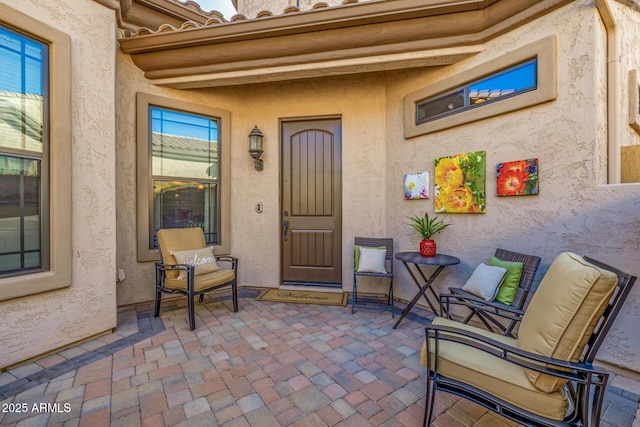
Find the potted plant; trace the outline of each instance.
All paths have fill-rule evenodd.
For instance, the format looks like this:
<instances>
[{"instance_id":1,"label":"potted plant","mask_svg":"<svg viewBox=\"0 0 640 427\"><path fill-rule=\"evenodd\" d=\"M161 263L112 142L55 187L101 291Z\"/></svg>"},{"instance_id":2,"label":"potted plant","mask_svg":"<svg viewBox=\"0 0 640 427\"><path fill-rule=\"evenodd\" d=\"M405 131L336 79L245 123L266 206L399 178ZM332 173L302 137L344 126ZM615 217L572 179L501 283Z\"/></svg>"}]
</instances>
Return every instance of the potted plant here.
<instances>
[{"instance_id":1,"label":"potted plant","mask_svg":"<svg viewBox=\"0 0 640 427\"><path fill-rule=\"evenodd\" d=\"M436 216L430 218L426 211L424 217L417 216L411 217L406 217L412 221L406 224L412 227L422 238L420 245L420 254L425 257L432 257L436 255L436 245L435 241L431 239L434 235L443 230L450 225L446 223L441 219Z\"/></svg>"}]
</instances>

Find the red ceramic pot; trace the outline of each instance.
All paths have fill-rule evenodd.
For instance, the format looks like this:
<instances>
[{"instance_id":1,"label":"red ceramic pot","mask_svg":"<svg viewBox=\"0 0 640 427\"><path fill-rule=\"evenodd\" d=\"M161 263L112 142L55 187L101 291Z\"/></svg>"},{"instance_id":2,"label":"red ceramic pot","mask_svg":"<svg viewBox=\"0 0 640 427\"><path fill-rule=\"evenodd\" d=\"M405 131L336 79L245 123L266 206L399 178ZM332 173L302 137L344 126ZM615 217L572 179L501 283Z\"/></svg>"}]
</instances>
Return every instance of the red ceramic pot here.
<instances>
[{"instance_id":1,"label":"red ceramic pot","mask_svg":"<svg viewBox=\"0 0 640 427\"><path fill-rule=\"evenodd\" d=\"M430 239L423 239L420 243L420 255L424 257L434 257L436 254L436 244L434 240Z\"/></svg>"}]
</instances>

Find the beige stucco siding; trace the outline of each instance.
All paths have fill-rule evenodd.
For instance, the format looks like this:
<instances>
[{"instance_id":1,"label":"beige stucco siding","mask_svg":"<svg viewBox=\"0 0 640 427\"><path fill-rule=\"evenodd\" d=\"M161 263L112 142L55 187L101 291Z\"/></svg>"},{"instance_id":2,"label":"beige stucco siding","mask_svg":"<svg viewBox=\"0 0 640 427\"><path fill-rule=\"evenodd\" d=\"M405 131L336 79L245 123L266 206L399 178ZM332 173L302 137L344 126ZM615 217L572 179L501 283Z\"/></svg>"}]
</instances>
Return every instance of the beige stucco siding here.
<instances>
[{"instance_id":1,"label":"beige stucco siding","mask_svg":"<svg viewBox=\"0 0 640 427\"><path fill-rule=\"evenodd\" d=\"M116 213L115 202L115 68L116 30L113 12L89 0L62 0L51 3L23 0L0 0L0 4L8 6L36 20L67 34L71 40L71 88L54 88L61 93L71 93L71 141L72 163L65 165L72 173L72 186L64 190L71 193L71 205L64 210L65 221L72 221L71 234L61 237L72 242L72 266L70 287L0 302L0 367L11 365L111 329L116 326L115 248ZM62 199L53 194L52 199L54 203ZM52 55L56 55L56 46L52 46Z\"/></svg>"},{"instance_id":2,"label":"beige stucco siding","mask_svg":"<svg viewBox=\"0 0 640 427\"><path fill-rule=\"evenodd\" d=\"M486 261L496 247L542 256L538 282L554 258L562 251L570 251L600 259L635 275L640 275L638 264L640 225L637 215L640 204L640 184L602 185L606 180L606 46L604 29L591 1L583 1L567 7L487 44L485 52L455 66L438 70L407 71L388 78L387 113L387 205L399 208L387 211L387 232L396 238L398 250L415 250L419 241L401 222L407 216L433 211L433 201L405 201L401 192L403 172L431 170L433 181L434 159L443 156L481 150L487 151L487 214L455 214L443 215L454 225L436 236L439 251L456 255L462 259L461 265L447 269L438 280L438 291L443 292L449 286L462 286L477 264ZM492 58L554 33L558 40L558 95L556 101L436 133L405 140L401 136L402 111L396 100L410 91L471 67L490 62ZM631 336L639 315L640 290L636 287L601 352L601 358L637 371L640 367L640 347ZM540 160L540 194L536 196L514 197L497 197L495 165L500 162L536 157ZM405 296L413 292L408 275L399 269L398 294Z\"/></svg>"},{"instance_id":3,"label":"beige stucco siding","mask_svg":"<svg viewBox=\"0 0 640 427\"><path fill-rule=\"evenodd\" d=\"M346 289L350 289L353 265L351 241L356 234L374 235L384 231L385 213L384 187L385 183L384 102L385 91L383 75L331 78L239 87L180 91L150 85L128 57L118 53L118 98L120 107L117 112L118 166L118 228L118 268L125 269L127 279L118 284L118 304L129 304L154 299L154 263L138 263L136 251L135 176L136 167L135 144L135 93L140 91L206 105L231 111L231 254L240 258L239 281L240 286L278 287L280 278L280 162L279 119L338 115L342 117L343 171L343 279ZM256 171L248 154L248 134L256 124L264 134L264 171ZM264 213L257 213L254 206L263 203Z\"/></svg>"}]
</instances>

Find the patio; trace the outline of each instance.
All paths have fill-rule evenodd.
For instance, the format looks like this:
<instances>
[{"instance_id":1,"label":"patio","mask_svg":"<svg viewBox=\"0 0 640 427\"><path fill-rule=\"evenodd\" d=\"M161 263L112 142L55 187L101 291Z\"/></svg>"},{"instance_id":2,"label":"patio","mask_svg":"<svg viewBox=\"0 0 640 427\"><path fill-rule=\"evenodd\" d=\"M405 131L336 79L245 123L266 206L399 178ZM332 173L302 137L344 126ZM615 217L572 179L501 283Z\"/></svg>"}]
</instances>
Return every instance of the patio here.
<instances>
[{"instance_id":1,"label":"patio","mask_svg":"<svg viewBox=\"0 0 640 427\"><path fill-rule=\"evenodd\" d=\"M379 426L419 426L422 422L425 388L424 369L419 363L419 350L424 334L423 325L432 314L422 309L413 310L395 331L390 313L360 309L352 316L349 307L286 304L255 301L261 290L244 288L240 292L240 312L232 313L228 307L231 301L207 296L203 304L196 304L196 330L189 331L184 298L164 303L161 318L153 318L151 304L119 308L118 327L114 332L9 370L0 374L0 426L152 426L169 425L192 426ZM608 386L602 427L640 426L640 420L635 420L640 399L640 382L617 375ZM439 394L437 426L511 426L515 425L476 405L449 395Z\"/></svg>"}]
</instances>

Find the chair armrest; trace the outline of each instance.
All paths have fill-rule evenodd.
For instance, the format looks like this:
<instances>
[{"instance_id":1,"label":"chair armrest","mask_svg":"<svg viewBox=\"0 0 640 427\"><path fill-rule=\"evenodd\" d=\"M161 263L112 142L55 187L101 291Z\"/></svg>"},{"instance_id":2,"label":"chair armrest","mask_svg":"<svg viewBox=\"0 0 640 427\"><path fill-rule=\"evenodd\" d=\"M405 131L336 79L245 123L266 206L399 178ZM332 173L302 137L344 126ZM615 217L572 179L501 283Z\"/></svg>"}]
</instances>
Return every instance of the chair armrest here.
<instances>
[{"instance_id":1,"label":"chair armrest","mask_svg":"<svg viewBox=\"0 0 640 427\"><path fill-rule=\"evenodd\" d=\"M440 294L439 298L440 306L440 316L444 318L443 313L449 314L450 305L456 305L465 306L474 310L482 310L512 320L520 320L525 312L513 306L509 306L502 304L496 304L471 295L464 295L449 293L451 294Z\"/></svg>"},{"instance_id":2,"label":"chair armrest","mask_svg":"<svg viewBox=\"0 0 640 427\"><path fill-rule=\"evenodd\" d=\"M186 271L187 288L189 292L194 292L194 281L195 273L194 266L189 265L185 264L165 264L161 261L155 262L156 274L156 286L164 287L164 280L166 276L166 271Z\"/></svg>"},{"instance_id":3,"label":"chair armrest","mask_svg":"<svg viewBox=\"0 0 640 427\"><path fill-rule=\"evenodd\" d=\"M425 327L427 354L428 361L430 357L430 348L433 342L436 359L439 353L438 341L443 340L463 344L493 355L504 360L531 370L576 382L585 385L605 386L609 375L604 369L596 367L589 363L577 363L549 357L529 352L500 342L476 333L443 325L430 325Z\"/></svg>"},{"instance_id":4,"label":"chair armrest","mask_svg":"<svg viewBox=\"0 0 640 427\"><path fill-rule=\"evenodd\" d=\"M237 275L238 262L238 258L236 257L225 255L221 255L223 256L216 256L216 260L219 261L227 262L231 264L231 270L232 268Z\"/></svg>"},{"instance_id":5,"label":"chair armrest","mask_svg":"<svg viewBox=\"0 0 640 427\"><path fill-rule=\"evenodd\" d=\"M185 264L165 264L161 261L157 261L155 264L156 266L156 270L165 272L168 271L187 271L187 276L194 275L194 266L189 265Z\"/></svg>"}]
</instances>

